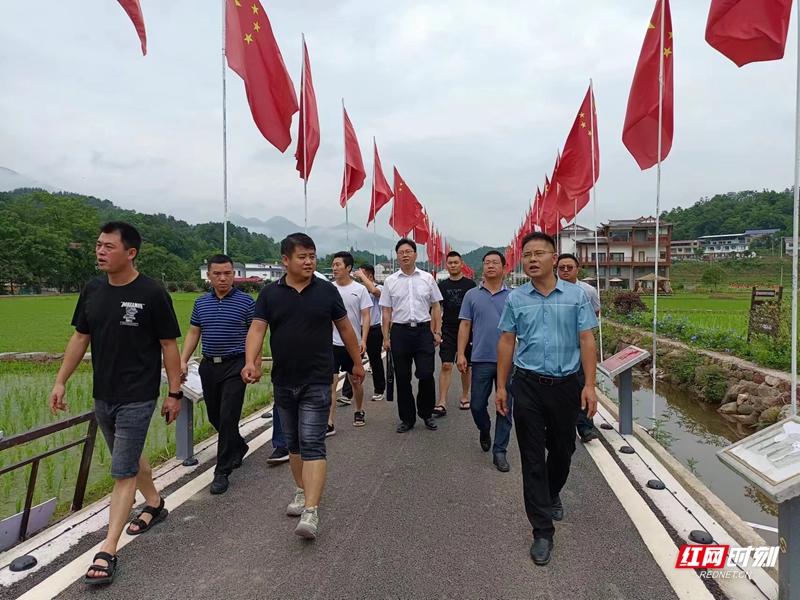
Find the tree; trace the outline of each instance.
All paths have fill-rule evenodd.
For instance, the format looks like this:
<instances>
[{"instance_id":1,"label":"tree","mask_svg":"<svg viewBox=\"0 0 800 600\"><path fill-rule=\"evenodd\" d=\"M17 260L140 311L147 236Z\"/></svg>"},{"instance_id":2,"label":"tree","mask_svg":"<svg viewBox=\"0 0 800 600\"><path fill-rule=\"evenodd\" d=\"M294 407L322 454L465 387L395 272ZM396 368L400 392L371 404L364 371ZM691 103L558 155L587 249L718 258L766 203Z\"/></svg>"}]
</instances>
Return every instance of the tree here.
<instances>
[{"instance_id":1,"label":"tree","mask_svg":"<svg viewBox=\"0 0 800 600\"><path fill-rule=\"evenodd\" d=\"M716 265L712 265L703 272L701 280L704 284L712 285L714 290L716 290L717 285L723 282L725 275L725 271L720 267Z\"/></svg>"}]
</instances>

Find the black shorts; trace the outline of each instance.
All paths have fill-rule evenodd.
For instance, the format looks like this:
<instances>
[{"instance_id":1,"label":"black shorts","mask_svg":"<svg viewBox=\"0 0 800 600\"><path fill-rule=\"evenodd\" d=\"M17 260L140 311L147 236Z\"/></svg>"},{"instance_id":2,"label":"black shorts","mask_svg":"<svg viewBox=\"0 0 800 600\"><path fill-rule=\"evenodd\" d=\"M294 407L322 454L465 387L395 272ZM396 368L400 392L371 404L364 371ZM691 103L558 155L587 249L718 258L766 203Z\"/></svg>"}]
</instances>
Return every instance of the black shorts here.
<instances>
[{"instance_id":1,"label":"black shorts","mask_svg":"<svg viewBox=\"0 0 800 600\"><path fill-rule=\"evenodd\" d=\"M337 375L341 370L352 375L354 364L347 350L344 346L339 346L333 345L333 355L334 359L333 364L333 375Z\"/></svg>"},{"instance_id":2,"label":"black shorts","mask_svg":"<svg viewBox=\"0 0 800 600\"><path fill-rule=\"evenodd\" d=\"M454 327L443 326L442 331L442 341L439 347L439 352L441 363L454 363L456 360L457 348L458 326ZM471 361L471 339L470 339L465 352L468 364Z\"/></svg>"}]
</instances>

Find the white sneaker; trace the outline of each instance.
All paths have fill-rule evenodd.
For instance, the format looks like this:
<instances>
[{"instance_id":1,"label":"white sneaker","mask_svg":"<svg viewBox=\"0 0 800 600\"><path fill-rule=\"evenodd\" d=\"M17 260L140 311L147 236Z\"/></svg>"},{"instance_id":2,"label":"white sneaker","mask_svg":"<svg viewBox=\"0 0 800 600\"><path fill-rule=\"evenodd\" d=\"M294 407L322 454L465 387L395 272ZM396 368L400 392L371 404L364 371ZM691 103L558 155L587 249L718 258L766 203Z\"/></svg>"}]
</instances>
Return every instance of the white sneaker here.
<instances>
[{"instance_id":1,"label":"white sneaker","mask_svg":"<svg viewBox=\"0 0 800 600\"><path fill-rule=\"evenodd\" d=\"M344 396L339 396L336 401L340 405L347 406L352 404L352 400Z\"/></svg>"},{"instance_id":2,"label":"white sneaker","mask_svg":"<svg viewBox=\"0 0 800 600\"><path fill-rule=\"evenodd\" d=\"M374 394L371 399L373 401L378 401L383 399L384 398L384 394L380 393L382 394Z\"/></svg>"},{"instance_id":3,"label":"white sneaker","mask_svg":"<svg viewBox=\"0 0 800 600\"><path fill-rule=\"evenodd\" d=\"M317 507L307 508L303 511L295 530L295 534L306 539L315 539L317 535L319 524L319 516Z\"/></svg>"},{"instance_id":4,"label":"white sneaker","mask_svg":"<svg viewBox=\"0 0 800 600\"><path fill-rule=\"evenodd\" d=\"M297 487L292 500L287 506L286 513L289 516L301 516L305 507L305 499L304 490Z\"/></svg>"}]
</instances>

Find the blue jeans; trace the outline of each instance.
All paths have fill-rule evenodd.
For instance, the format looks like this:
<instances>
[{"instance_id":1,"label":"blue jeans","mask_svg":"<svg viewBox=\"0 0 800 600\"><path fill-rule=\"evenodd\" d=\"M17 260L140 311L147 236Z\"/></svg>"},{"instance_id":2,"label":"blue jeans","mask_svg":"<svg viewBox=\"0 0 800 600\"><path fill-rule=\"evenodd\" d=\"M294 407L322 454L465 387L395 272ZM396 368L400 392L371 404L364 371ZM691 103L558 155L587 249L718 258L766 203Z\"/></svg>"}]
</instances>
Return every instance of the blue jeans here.
<instances>
[{"instance_id":1,"label":"blue jeans","mask_svg":"<svg viewBox=\"0 0 800 600\"><path fill-rule=\"evenodd\" d=\"M139 460L144 449L147 432L157 403L157 399L118 404L112 404L102 400L95 399L94 405L97 424L103 435L111 452L111 475L113 479L124 479L134 477L139 473Z\"/></svg>"},{"instance_id":2,"label":"blue jeans","mask_svg":"<svg viewBox=\"0 0 800 600\"><path fill-rule=\"evenodd\" d=\"M480 431L487 431L491 429L491 422L488 410L488 402L494 385L496 389L497 369L497 364L493 362L473 362L472 366L470 407L474 422ZM495 437L493 447L493 454L505 454L509 440L512 427L512 416L513 398L511 392L511 382L510 379L506 386L508 398L508 409L509 413L506 417L496 412Z\"/></svg>"},{"instance_id":3,"label":"blue jeans","mask_svg":"<svg viewBox=\"0 0 800 600\"><path fill-rule=\"evenodd\" d=\"M296 387L273 385L274 400L279 414L287 447L291 454L300 454L303 460L324 460L326 456L325 439L331 402L330 384L306 384Z\"/></svg>"},{"instance_id":4,"label":"blue jeans","mask_svg":"<svg viewBox=\"0 0 800 600\"><path fill-rule=\"evenodd\" d=\"M272 444L274 449L282 448L286 450L287 446L286 441L281 422L279 412L277 408L277 403L273 407L273 421L272 425L273 429L272 438Z\"/></svg>"}]
</instances>

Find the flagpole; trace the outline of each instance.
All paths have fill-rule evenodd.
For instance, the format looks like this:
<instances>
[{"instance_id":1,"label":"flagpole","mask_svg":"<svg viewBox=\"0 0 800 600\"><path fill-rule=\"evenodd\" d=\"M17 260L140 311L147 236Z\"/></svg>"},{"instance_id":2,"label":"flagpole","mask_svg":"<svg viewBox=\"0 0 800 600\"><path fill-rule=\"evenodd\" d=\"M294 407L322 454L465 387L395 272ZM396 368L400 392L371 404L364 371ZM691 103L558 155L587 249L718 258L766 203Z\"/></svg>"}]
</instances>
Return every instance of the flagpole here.
<instances>
[{"instance_id":1,"label":"flagpole","mask_svg":"<svg viewBox=\"0 0 800 600\"><path fill-rule=\"evenodd\" d=\"M350 243L349 232L349 225L348 196L347 198L349 179L348 177L347 160L346 124L345 117L346 114L343 97L342 100L343 116L344 138L344 190L345 202L346 224L346 237L348 249L349 250Z\"/></svg>"},{"instance_id":2,"label":"flagpole","mask_svg":"<svg viewBox=\"0 0 800 600\"><path fill-rule=\"evenodd\" d=\"M307 235L308 229L308 207L307 184L308 175L307 162L307 141L305 129L307 125L306 88L306 47L304 33L301 33L302 46L301 67L301 93L302 111L303 119L301 123L303 129L299 133L303 140L303 175L304 207L304 231Z\"/></svg>"},{"instance_id":3,"label":"flagpole","mask_svg":"<svg viewBox=\"0 0 800 600\"><path fill-rule=\"evenodd\" d=\"M656 407L657 363L657 321L658 299L658 278L660 255L659 243L660 229L660 205L661 183L662 141L663 111L664 73L665 68L664 59L665 15L665 0L660 0L661 5L660 28L659 84L657 158L657 182L655 220L655 245L653 293L653 330L652 353L652 418L655 419Z\"/></svg>"},{"instance_id":4,"label":"flagpole","mask_svg":"<svg viewBox=\"0 0 800 600\"><path fill-rule=\"evenodd\" d=\"M376 141L375 137L373 135L373 148L374 150L372 174L372 188L370 212L373 213L373 269L377 263L376 257L377 253L377 234L376 230L377 216L375 213L375 193L376 189L375 184L375 166L377 150Z\"/></svg>"},{"instance_id":5,"label":"flagpole","mask_svg":"<svg viewBox=\"0 0 800 600\"><path fill-rule=\"evenodd\" d=\"M596 266L596 277L595 281L598 297L600 296L599 271L599 245L597 235L597 208L596 185L595 156L595 141L594 132L596 128L594 99L593 90L593 82L590 77L590 108L591 128L592 138L591 142L592 190L591 189L594 217L595 254ZM599 352L601 363L604 359L602 317L602 305L598 318ZM607 287L608 285L608 272L607 274ZM577 251L577 241L576 243L576 253Z\"/></svg>"},{"instance_id":6,"label":"flagpole","mask_svg":"<svg viewBox=\"0 0 800 600\"><path fill-rule=\"evenodd\" d=\"M800 95L800 25L798 31L798 46L796 95L795 168L793 210L793 245L792 262L791 347L791 409L792 415L797 415L797 370L798 340L797 335L798 305L798 230L800 223ZM800 2L796 2L798 19L800 17Z\"/></svg>"},{"instance_id":7,"label":"flagpole","mask_svg":"<svg viewBox=\"0 0 800 600\"><path fill-rule=\"evenodd\" d=\"M223 161L223 201L224 205L223 216L223 254L227 254L227 232L228 210L227 162L227 128L226 105L226 5L225 0L223 0L222 5L222 110L222 133L223 141L222 145Z\"/></svg>"}]
</instances>

